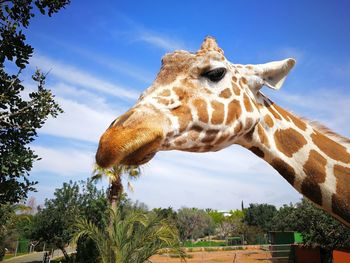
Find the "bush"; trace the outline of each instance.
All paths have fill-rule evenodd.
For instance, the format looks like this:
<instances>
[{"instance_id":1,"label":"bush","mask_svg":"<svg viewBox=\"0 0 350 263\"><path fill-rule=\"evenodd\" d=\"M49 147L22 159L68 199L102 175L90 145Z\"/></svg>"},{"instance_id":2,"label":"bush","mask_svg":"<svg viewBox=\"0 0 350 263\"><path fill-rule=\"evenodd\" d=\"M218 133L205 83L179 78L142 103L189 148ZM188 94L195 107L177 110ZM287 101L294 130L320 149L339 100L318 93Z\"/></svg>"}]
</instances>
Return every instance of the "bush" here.
<instances>
[{"instance_id":1,"label":"bush","mask_svg":"<svg viewBox=\"0 0 350 263\"><path fill-rule=\"evenodd\" d=\"M77 244L77 248L76 261L78 263L96 263L100 262L99 252L95 244L90 238L83 237L81 238L80 238Z\"/></svg>"}]
</instances>

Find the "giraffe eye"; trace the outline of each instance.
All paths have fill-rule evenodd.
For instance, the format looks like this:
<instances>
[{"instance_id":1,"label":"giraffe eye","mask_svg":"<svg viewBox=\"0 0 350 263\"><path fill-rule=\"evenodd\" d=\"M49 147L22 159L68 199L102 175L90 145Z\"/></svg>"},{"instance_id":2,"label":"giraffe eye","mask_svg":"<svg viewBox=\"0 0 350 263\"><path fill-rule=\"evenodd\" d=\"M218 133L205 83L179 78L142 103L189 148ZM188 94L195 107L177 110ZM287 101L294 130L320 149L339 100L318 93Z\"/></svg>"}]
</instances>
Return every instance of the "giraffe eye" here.
<instances>
[{"instance_id":1,"label":"giraffe eye","mask_svg":"<svg viewBox=\"0 0 350 263\"><path fill-rule=\"evenodd\" d=\"M218 82L225 76L226 72L226 68L222 67L221 68L217 68L206 72L201 75L202 76L208 79L213 82Z\"/></svg>"}]
</instances>

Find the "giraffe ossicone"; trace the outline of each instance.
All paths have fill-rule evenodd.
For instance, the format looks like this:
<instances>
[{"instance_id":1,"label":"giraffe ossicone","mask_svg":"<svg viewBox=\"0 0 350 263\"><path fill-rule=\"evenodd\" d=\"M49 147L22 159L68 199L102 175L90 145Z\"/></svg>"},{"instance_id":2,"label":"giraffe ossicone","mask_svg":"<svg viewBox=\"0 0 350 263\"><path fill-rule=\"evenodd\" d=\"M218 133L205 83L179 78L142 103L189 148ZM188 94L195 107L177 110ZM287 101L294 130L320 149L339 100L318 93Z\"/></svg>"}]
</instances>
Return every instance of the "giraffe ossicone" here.
<instances>
[{"instance_id":1,"label":"giraffe ossicone","mask_svg":"<svg viewBox=\"0 0 350 263\"><path fill-rule=\"evenodd\" d=\"M277 90L281 88L288 74L295 64L295 60L290 58L258 65L244 65L231 63L224 57L224 53L213 37L207 37L197 52L176 51L163 57L161 68L153 84L145 90L133 107L114 121L101 137L96 156L97 165L107 167L118 164L142 164L148 162L158 151L175 150L198 152L217 151L233 144L241 145L265 160L281 174L293 187L309 199L348 226L350 226L350 141L326 129L303 120L273 103L260 90L264 86Z\"/></svg>"}]
</instances>

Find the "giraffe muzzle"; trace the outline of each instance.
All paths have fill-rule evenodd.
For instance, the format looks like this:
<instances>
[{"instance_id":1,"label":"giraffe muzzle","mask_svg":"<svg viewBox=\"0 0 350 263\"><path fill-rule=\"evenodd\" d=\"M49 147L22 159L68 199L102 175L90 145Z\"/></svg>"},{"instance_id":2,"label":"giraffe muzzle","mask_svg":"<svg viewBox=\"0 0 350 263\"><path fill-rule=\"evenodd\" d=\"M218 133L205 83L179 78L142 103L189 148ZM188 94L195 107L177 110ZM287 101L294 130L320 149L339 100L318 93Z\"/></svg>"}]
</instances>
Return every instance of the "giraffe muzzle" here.
<instances>
[{"instance_id":1,"label":"giraffe muzzle","mask_svg":"<svg viewBox=\"0 0 350 263\"><path fill-rule=\"evenodd\" d=\"M112 166L121 164L128 165L140 165L145 163L152 159L156 153L158 151L163 140L163 128L161 122L159 122L159 118L155 121L151 122L150 118L154 119L154 116L143 116L143 121L133 121L132 119L137 113L135 114L129 111L117 119L105 132L101 137L96 155L96 163L103 168L107 168ZM155 123L154 125L149 125L149 123Z\"/></svg>"}]
</instances>

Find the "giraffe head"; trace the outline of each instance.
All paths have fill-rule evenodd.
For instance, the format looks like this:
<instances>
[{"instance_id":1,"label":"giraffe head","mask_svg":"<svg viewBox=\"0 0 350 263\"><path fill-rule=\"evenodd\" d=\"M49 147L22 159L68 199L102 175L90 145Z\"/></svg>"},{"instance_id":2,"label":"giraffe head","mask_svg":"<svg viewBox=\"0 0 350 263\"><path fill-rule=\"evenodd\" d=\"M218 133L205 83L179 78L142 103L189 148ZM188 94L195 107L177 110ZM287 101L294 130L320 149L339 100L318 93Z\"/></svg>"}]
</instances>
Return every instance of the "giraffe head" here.
<instances>
[{"instance_id":1,"label":"giraffe head","mask_svg":"<svg viewBox=\"0 0 350 263\"><path fill-rule=\"evenodd\" d=\"M97 163L104 168L116 164L142 164L148 162L158 151L167 150L177 150L197 152L217 151L241 140L260 120L259 102L257 100L260 88L264 85L274 89L279 89L283 83L288 73L296 62L292 59L257 65L242 65L230 63L224 56L222 49L218 47L214 38L207 37L197 52L176 51L163 57L161 69L154 82L140 97L132 108L114 121L101 137L96 157Z\"/></svg>"}]
</instances>

